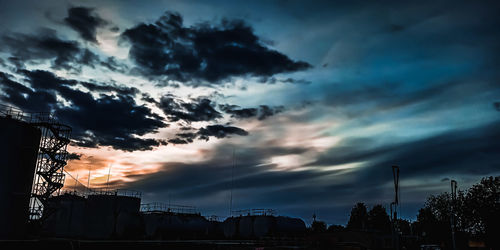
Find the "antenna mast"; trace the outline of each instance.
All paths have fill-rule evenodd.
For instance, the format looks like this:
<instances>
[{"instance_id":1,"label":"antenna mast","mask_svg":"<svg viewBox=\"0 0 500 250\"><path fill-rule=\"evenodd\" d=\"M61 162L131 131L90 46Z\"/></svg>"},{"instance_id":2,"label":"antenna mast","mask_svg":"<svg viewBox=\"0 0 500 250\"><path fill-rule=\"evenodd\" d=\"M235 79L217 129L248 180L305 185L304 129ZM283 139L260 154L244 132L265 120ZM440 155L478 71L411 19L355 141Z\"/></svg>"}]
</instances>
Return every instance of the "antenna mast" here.
<instances>
[{"instance_id":1,"label":"antenna mast","mask_svg":"<svg viewBox=\"0 0 500 250\"><path fill-rule=\"evenodd\" d=\"M395 196L394 200L390 205L393 232L393 241L394 249L398 250L399 248L399 232L397 215L397 211L399 207L399 167L397 166L392 166L393 178L394 182Z\"/></svg>"},{"instance_id":2,"label":"antenna mast","mask_svg":"<svg viewBox=\"0 0 500 250\"><path fill-rule=\"evenodd\" d=\"M450 222L452 237L452 244L453 250L457 249L456 248L455 237L455 218L454 205L456 200L457 190L457 183L455 180L451 180L451 196L450 213Z\"/></svg>"},{"instance_id":3,"label":"antenna mast","mask_svg":"<svg viewBox=\"0 0 500 250\"><path fill-rule=\"evenodd\" d=\"M109 191L109 184L110 174L112 166L112 164L110 164L108 172L108 174L106 186L107 191Z\"/></svg>"},{"instance_id":4,"label":"antenna mast","mask_svg":"<svg viewBox=\"0 0 500 250\"><path fill-rule=\"evenodd\" d=\"M229 216L232 216L232 212L233 194L233 186L234 176L235 158L235 150L233 146L233 161L231 173L231 180L230 197L230 203L229 212Z\"/></svg>"},{"instance_id":5,"label":"antenna mast","mask_svg":"<svg viewBox=\"0 0 500 250\"><path fill-rule=\"evenodd\" d=\"M90 186L91 172L91 166L89 166L89 167L88 179L87 190L90 195Z\"/></svg>"}]
</instances>

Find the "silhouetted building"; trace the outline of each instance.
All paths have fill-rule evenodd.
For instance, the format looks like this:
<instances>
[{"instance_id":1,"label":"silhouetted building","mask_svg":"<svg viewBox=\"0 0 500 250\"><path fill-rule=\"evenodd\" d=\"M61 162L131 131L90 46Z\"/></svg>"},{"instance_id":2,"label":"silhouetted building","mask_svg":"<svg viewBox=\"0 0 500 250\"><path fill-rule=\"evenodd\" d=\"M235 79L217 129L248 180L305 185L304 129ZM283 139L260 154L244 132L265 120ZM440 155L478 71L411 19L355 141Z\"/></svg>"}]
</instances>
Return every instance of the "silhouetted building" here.
<instances>
[{"instance_id":1,"label":"silhouetted building","mask_svg":"<svg viewBox=\"0 0 500 250\"><path fill-rule=\"evenodd\" d=\"M4 239L21 238L25 235L29 212L29 204L38 151L41 135L41 130L27 123L8 116L0 116L0 157L1 161L0 188L0 200L2 205L0 207L0 238Z\"/></svg>"}]
</instances>

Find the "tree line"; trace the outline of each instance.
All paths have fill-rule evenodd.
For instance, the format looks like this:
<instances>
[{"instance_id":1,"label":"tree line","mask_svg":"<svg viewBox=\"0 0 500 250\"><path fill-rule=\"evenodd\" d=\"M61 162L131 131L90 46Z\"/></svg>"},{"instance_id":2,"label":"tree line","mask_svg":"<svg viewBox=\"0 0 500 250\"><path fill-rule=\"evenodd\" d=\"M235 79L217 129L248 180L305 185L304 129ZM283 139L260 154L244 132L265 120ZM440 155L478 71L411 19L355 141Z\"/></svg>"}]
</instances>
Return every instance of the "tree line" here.
<instances>
[{"instance_id":1,"label":"tree line","mask_svg":"<svg viewBox=\"0 0 500 250\"><path fill-rule=\"evenodd\" d=\"M419 209L416 220L412 222L404 219L398 219L393 223L384 206L380 204L375 205L370 209L363 203L358 203L352 208L349 219L345 227L341 225L331 225L327 227L323 221L314 221L310 229L315 232L333 232L346 231L369 232L390 234L395 226L401 237L411 236L418 240L420 244L435 244L450 248L452 244L452 224L454 228L457 246L466 244L470 241L482 242L490 249L500 249L500 176L495 177L491 176L482 180L468 189L458 191L456 197L447 192L436 195L429 195L423 207Z\"/></svg>"}]
</instances>

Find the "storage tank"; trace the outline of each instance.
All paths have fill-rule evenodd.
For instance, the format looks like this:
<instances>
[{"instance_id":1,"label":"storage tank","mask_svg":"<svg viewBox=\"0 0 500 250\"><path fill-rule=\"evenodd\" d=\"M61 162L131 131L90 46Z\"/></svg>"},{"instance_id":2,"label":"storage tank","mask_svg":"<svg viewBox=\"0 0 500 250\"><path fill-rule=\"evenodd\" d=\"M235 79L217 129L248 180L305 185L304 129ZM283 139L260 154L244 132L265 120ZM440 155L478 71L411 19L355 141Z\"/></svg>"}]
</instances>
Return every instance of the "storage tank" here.
<instances>
[{"instance_id":1,"label":"storage tank","mask_svg":"<svg viewBox=\"0 0 500 250\"><path fill-rule=\"evenodd\" d=\"M170 213L162 212L152 213L143 214L143 219L145 227L145 231L146 237L153 239L165 239L172 238L174 233L182 227L182 223L180 218Z\"/></svg>"},{"instance_id":2,"label":"storage tank","mask_svg":"<svg viewBox=\"0 0 500 250\"><path fill-rule=\"evenodd\" d=\"M241 217L239 221L239 236L243 238L252 238L253 236L253 219L256 217L252 216L243 216L245 217Z\"/></svg>"},{"instance_id":3,"label":"storage tank","mask_svg":"<svg viewBox=\"0 0 500 250\"><path fill-rule=\"evenodd\" d=\"M85 217L86 200L84 197L74 194L67 193L62 195L51 197L48 202L48 207L47 211L52 211L43 222L42 233L47 236L53 237L76 238L83 237Z\"/></svg>"},{"instance_id":4,"label":"storage tank","mask_svg":"<svg viewBox=\"0 0 500 250\"><path fill-rule=\"evenodd\" d=\"M264 236L266 236L270 234L275 230L276 224L276 217L272 216L258 216L254 218L253 228L253 232L255 237L260 238Z\"/></svg>"},{"instance_id":5,"label":"storage tank","mask_svg":"<svg viewBox=\"0 0 500 250\"><path fill-rule=\"evenodd\" d=\"M207 229L207 233L208 233L207 237L213 239L219 239L224 237L223 224L222 222L216 221L208 221Z\"/></svg>"},{"instance_id":6,"label":"storage tank","mask_svg":"<svg viewBox=\"0 0 500 250\"><path fill-rule=\"evenodd\" d=\"M116 225L116 238L123 239L137 239L141 238L144 234L143 222L139 212L123 212L118 214Z\"/></svg>"},{"instance_id":7,"label":"storage tank","mask_svg":"<svg viewBox=\"0 0 500 250\"><path fill-rule=\"evenodd\" d=\"M0 207L0 239L9 239L22 238L25 234L27 222L29 215L29 202L39 146L41 135L41 131L27 123L7 117L0 117L0 158L2 162L0 168L0 200L2 205Z\"/></svg>"},{"instance_id":8,"label":"storage tank","mask_svg":"<svg viewBox=\"0 0 500 250\"><path fill-rule=\"evenodd\" d=\"M291 235L299 234L305 232L306 228L305 224L303 220L297 218L293 218L289 217L280 216L276 218L276 233L280 234Z\"/></svg>"},{"instance_id":9,"label":"storage tank","mask_svg":"<svg viewBox=\"0 0 500 250\"><path fill-rule=\"evenodd\" d=\"M152 213L144 213L143 218L146 237L152 239L191 239L202 238L209 234L209 222L203 217L197 214L179 214L168 212L154 212Z\"/></svg>"},{"instance_id":10,"label":"storage tank","mask_svg":"<svg viewBox=\"0 0 500 250\"><path fill-rule=\"evenodd\" d=\"M85 234L86 238L97 239L109 239L118 236L116 231L124 232L127 224L126 218L133 218L132 216L126 216L134 213L138 214L140 209L140 197L135 197L115 194L97 194L89 195L87 199L85 226ZM121 216L120 227L117 227L118 218ZM132 219L131 224L135 223Z\"/></svg>"},{"instance_id":11,"label":"storage tank","mask_svg":"<svg viewBox=\"0 0 500 250\"><path fill-rule=\"evenodd\" d=\"M223 223L223 228L224 236L227 238L233 238L237 236L238 234L239 222L240 218L238 217L228 217Z\"/></svg>"},{"instance_id":12,"label":"storage tank","mask_svg":"<svg viewBox=\"0 0 500 250\"><path fill-rule=\"evenodd\" d=\"M163 219L163 213L149 213L145 214L142 214L142 218L144 223L144 232L146 237L148 238L155 239L160 237L157 235L158 227L159 229Z\"/></svg>"},{"instance_id":13,"label":"storage tank","mask_svg":"<svg viewBox=\"0 0 500 250\"><path fill-rule=\"evenodd\" d=\"M222 223L224 235L227 238L239 238L244 239L259 238L270 235L283 236L291 236L300 234L305 232L306 228L305 224L301 219L281 216L259 215L247 215L249 216L232 217L228 218Z\"/></svg>"},{"instance_id":14,"label":"storage tank","mask_svg":"<svg viewBox=\"0 0 500 250\"><path fill-rule=\"evenodd\" d=\"M185 216L186 224L186 230L191 236L196 237L203 237L207 235L208 235L209 221L204 217L200 215L187 215L189 216Z\"/></svg>"}]
</instances>

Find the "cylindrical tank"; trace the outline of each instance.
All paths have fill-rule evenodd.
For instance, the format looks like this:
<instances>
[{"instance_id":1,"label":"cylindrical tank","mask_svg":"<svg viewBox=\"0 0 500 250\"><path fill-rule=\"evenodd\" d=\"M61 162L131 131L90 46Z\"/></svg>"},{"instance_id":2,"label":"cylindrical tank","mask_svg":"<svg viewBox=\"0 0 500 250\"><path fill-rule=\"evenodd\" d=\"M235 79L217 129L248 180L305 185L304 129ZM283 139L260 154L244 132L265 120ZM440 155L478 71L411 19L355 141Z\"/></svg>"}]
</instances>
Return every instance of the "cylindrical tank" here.
<instances>
[{"instance_id":1,"label":"cylindrical tank","mask_svg":"<svg viewBox=\"0 0 500 250\"><path fill-rule=\"evenodd\" d=\"M155 233L157 230L159 226L161 218L161 214L157 213L150 213L146 214L142 214L142 217L144 225L144 232L146 237L149 238L154 238Z\"/></svg>"},{"instance_id":2,"label":"cylindrical tank","mask_svg":"<svg viewBox=\"0 0 500 250\"><path fill-rule=\"evenodd\" d=\"M223 228L224 236L227 238L233 238L237 236L238 232L239 222L240 218L238 217L228 217L223 223Z\"/></svg>"},{"instance_id":3,"label":"cylindrical tank","mask_svg":"<svg viewBox=\"0 0 500 250\"><path fill-rule=\"evenodd\" d=\"M193 236L199 236L201 237L208 234L208 228L209 222L203 217L199 215L191 215L186 217L187 220L186 227L187 232Z\"/></svg>"},{"instance_id":4,"label":"cylindrical tank","mask_svg":"<svg viewBox=\"0 0 500 250\"><path fill-rule=\"evenodd\" d=\"M183 223L179 217L170 213L149 213L147 214L143 214L143 221L144 221L146 237L153 239L166 239L173 238L173 234L178 232L181 227Z\"/></svg>"},{"instance_id":5,"label":"cylindrical tank","mask_svg":"<svg viewBox=\"0 0 500 250\"><path fill-rule=\"evenodd\" d=\"M141 217L139 213L123 212L118 214L116 225L116 238L123 239L137 239L141 238L144 233L143 223Z\"/></svg>"},{"instance_id":6,"label":"cylindrical tank","mask_svg":"<svg viewBox=\"0 0 500 250\"><path fill-rule=\"evenodd\" d=\"M63 194L63 195L51 197L48 202L51 211L52 211L44 221L42 231L44 235L53 237L76 238L83 236L84 228L85 216L86 198L72 194Z\"/></svg>"},{"instance_id":7,"label":"cylindrical tank","mask_svg":"<svg viewBox=\"0 0 500 250\"><path fill-rule=\"evenodd\" d=\"M281 234L297 234L305 232L306 228L305 224L303 220L297 218L293 218L289 217L280 216L276 218L276 233Z\"/></svg>"},{"instance_id":8,"label":"cylindrical tank","mask_svg":"<svg viewBox=\"0 0 500 250\"><path fill-rule=\"evenodd\" d=\"M253 237L253 219L256 217L252 216L244 216L240 218L239 223L239 236L243 238L249 238Z\"/></svg>"},{"instance_id":9,"label":"cylindrical tank","mask_svg":"<svg viewBox=\"0 0 500 250\"><path fill-rule=\"evenodd\" d=\"M208 233L209 227L209 222L202 216L195 214L177 214L164 212L162 213L149 213L143 214L143 218L146 236L147 238L154 239L193 239L205 237Z\"/></svg>"},{"instance_id":10,"label":"cylindrical tank","mask_svg":"<svg viewBox=\"0 0 500 250\"><path fill-rule=\"evenodd\" d=\"M0 174L0 199L2 204L0 207L0 239L8 239L21 238L25 235L26 226L29 214L29 202L36 163L39 144L41 136L41 131L27 123L6 117L0 117L0 158L2 162L0 166L2 174Z\"/></svg>"},{"instance_id":11,"label":"cylindrical tank","mask_svg":"<svg viewBox=\"0 0 500 250\"><path fill-rule=\"evenodd\" d=\"M276 218L272 216L258 216L254 219L253 228L253 232L255 237L259 238L267 235L271 233L275 230L276 224Z\"/></svg>"},{"instance_id":12,"label":"cylindrical tank","mask_svg":"<svg viewBox=\"0 0 500 250\"><path fill-rule=\"evenodd\" d=\"M140 198L127 196L107 194L98 194L96 195L89 195L87 201L85 227L85 234L86 238L97 239L107 239L116 237L118 217L122 214L135 213L139 213L140 205ZM124 220L126 216L122 216L122 220L120 224L123 228L128 223Z\"/></svg>"},{"instance_id":13,"label":"cylindrical tank","mask_svg":"<svg viewBox=\"0 0 500 250\"><path fill-rule=\"evenodd\" d=\"M207 237L213 239L219 239L224 237L223 224L222 222L216 221L209 221L207 227L207 231L208 233Z\"/></svg>"}]
</instances>

